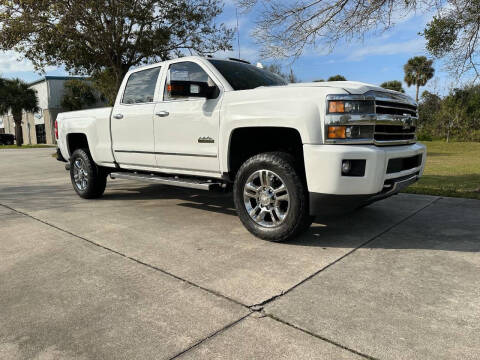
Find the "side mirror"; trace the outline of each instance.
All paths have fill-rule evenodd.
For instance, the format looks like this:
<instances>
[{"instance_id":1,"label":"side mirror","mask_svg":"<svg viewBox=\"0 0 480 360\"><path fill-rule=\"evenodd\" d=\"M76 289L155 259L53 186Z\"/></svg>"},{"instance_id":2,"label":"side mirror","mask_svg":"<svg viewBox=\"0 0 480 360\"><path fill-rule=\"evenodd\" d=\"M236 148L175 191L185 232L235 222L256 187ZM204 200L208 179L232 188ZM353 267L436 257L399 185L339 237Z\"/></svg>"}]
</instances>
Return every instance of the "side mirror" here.
<instances>
[{"instance_id":1,"label":"side mirror","mask_svg":"<svg viewBox=\"0 0 480 360\"><path fill-rule=\"evenodd\" d=\"M167 86L167 90L171 97L197 97L210 99L218 97L219 93L219 90L217 86L209 86L207 82L187 81L179 81L175 80L170 82Z\"/></svg>"}]
</instances>

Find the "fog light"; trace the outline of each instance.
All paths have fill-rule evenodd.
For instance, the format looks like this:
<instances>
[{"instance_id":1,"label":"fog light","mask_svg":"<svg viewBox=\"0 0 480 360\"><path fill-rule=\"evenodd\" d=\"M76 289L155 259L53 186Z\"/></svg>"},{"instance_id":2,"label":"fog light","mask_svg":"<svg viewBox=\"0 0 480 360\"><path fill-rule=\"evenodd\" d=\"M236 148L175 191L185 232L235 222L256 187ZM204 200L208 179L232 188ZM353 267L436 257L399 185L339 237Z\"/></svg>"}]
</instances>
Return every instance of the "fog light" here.
<instances>
[{"instance_id":1,"label":"fog light","mask_svg":"<svg viewBox=\"0 0 480 360\"><path fill-rule=\"evenodd\" d=\"M348 174L350 172L351 168L351 161L349 160L343 160L342 165L342 173L344 174Z\"/></svg>"}]
</instances>

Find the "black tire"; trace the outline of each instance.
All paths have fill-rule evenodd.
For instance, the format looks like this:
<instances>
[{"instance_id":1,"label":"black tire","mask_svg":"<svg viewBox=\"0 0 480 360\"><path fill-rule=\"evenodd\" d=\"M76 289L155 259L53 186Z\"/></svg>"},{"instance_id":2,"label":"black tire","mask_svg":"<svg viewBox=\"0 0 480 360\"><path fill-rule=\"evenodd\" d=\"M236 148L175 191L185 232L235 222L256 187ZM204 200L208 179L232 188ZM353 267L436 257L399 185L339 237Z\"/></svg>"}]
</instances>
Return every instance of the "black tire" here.
<instances>
[{"instance_id":1,"label":"black tire","mask_svg":"<svg viewBox=\"0 0 480 360\"><path fill-rule=\"evenodd\" d=\"M263 239L276 242L285 241L294 238L309 227L313 219L309 214L308 203L308 192L305 183L296 168L294 159L290 154L281 152L269 152L255 155L247 160L240 168L237 173L234 183L234 200L238 215L245 227L254 235ZM247 207L244 197L244 190L248 179L261 170L266 170L274 173L285 186L288 192L289 199L286 214L278 226L275 224L269 227L261 225L250 216ZM255 207L264 206L259 200ZM272 219L273 215L263 215ZM247 197L247 205L250 199ZM255 204L258 200L252 200Z\"/></svg>"},{"instance_id":2,"label":"black tire","mask_svg":"<svg viewBox=\"0 0 480 360\"><path fill-rule=\"evenodd\" d=\"M303 231L305 231L309 229L310 227L314 222L316 218L315 216L309 215L308 215L305 222L304 223L304 227Z\"/></svg>"},{"instance_id":3,"label":"black tire","mask_svg":"<svg viewBox=\"0 0 480 360\"><path fill-rule=\"evenodd\" d=\"M99 167L95 164L88 150L84 149L76 149L70 158L70 174L73 187L79 196L86 199L98 198L102 196L106 188L107 174ZM85 187L79 185L75 178L76 166L76 161L79 161L86 172L86 175L82 175L86 182Z\"/></svg>"}]
</instances>

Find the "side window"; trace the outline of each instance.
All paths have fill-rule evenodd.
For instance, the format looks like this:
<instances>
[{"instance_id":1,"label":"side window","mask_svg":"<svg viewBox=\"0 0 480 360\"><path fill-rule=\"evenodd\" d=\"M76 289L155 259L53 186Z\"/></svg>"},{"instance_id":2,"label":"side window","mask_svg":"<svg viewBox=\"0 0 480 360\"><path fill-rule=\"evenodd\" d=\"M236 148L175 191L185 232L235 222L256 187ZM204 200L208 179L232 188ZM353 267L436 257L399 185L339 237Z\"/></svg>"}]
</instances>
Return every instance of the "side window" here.
<instances>
[{"instance_id":1,"label":"side window","mask_svg":"<svg viewBox=\"0 0 480 360\"><path fill-rule=\"evenodd\" d=\"M205 71L197 64L193 62L181 62L170 65L167 75L166 83L164 89L164 100L181 99L187 97L176 96L172 96L170 92L171 87L170 86L171 81L186 81L203 82L210 86L215 86L215 84Z\"/></svg>"},{"instance_id":2,"label":"side window","mask_svg":"<svg viewBox=\"0 0 480 360\"><path fill-rule=\"evenodd\" d=\"M123 94L122 103L127 104L145 103L149 103L153 102L155 88L158 76L160 71L160 67L144 70L132 73L129 77Z\"/></svg>"}]
</instances>

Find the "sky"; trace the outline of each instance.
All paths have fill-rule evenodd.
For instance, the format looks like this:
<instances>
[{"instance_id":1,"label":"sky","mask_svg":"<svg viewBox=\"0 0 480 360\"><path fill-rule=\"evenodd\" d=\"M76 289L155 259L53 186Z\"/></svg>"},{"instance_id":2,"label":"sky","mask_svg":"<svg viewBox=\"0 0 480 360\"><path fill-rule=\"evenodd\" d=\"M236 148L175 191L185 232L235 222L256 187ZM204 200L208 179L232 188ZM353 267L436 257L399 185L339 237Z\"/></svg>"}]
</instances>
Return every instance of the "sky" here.
<instances>
[{"instance_id":1,"label":"sky","mask_svg":"<svg viewBox=\"0 0 480 360\"><path fill-rule=\"evenodd\" d=\"M359 81L378 85L385 81L394 80L403 80L403 66L411 56L428 55L425 49L425 39L419 34L434 14L413 14L406 18L399 18L396 25L392 29L380 34L369 35L364 41L355 41L347 43L338 43L333 52L327 52L320 47L308 49L305 54L293 63L289 60L280 61L286 73L292 70L302 82L309 82L318 79L326 79L332 75L341 74L349 80ZM238 12L240 40L240 53L242 58L254 63L270 64L272 60L260 58L259 47L251 36L252 29L254 28L255 12L246 13ZM34 72L33 65L27 60L18 60L20 55L11 51L0 53L0 75L4 77L18 77L28 82L39 79L42 75ZM426 89L446 94L448 90L454 83L451 76L443 70L444 66L438 59L434 64L436 75L422 91ZM234 0L226 0L223 13L218 17L217 22L222 22L231 28L236 28L236 6ZM238 57L237 37L232 43L234 50L228 53L218 53L219 57ZM46 75L68 75L62 68L46 68ZM409 87L404 83L404 88L409 95L415 96L415 87Z\"/></svg>"}]
</instances>

